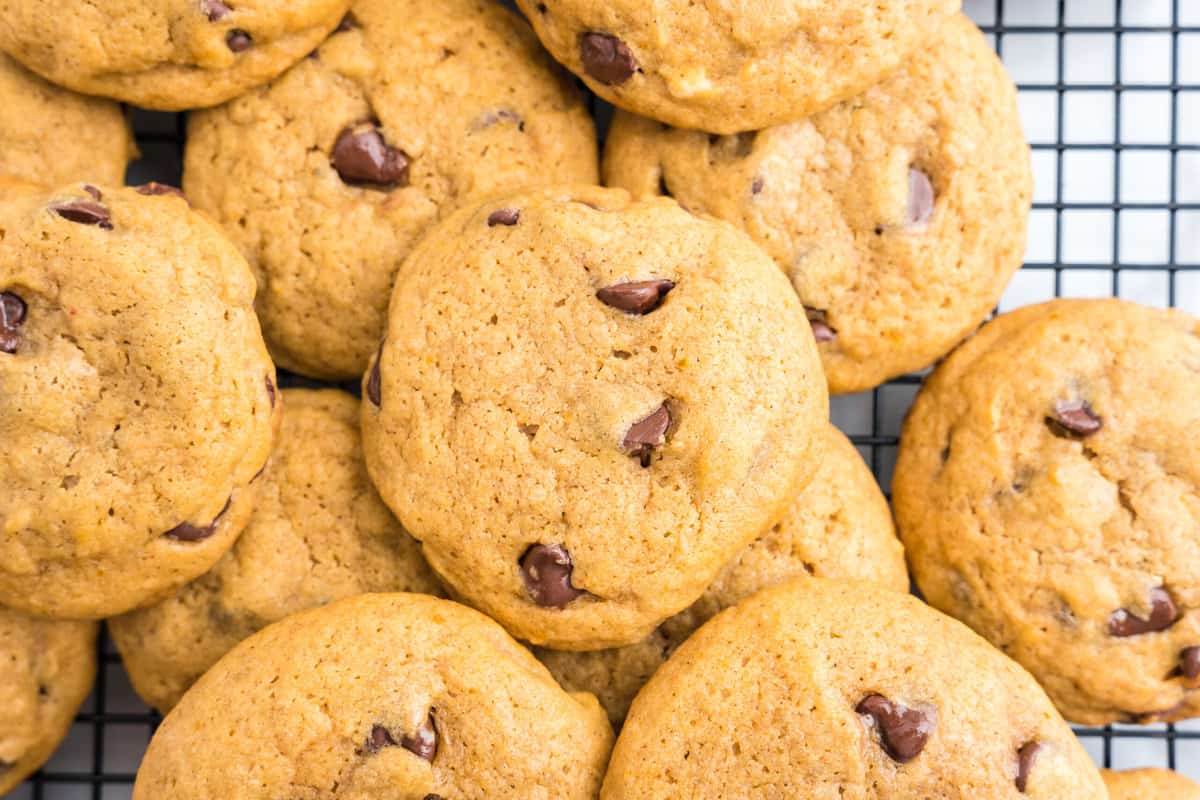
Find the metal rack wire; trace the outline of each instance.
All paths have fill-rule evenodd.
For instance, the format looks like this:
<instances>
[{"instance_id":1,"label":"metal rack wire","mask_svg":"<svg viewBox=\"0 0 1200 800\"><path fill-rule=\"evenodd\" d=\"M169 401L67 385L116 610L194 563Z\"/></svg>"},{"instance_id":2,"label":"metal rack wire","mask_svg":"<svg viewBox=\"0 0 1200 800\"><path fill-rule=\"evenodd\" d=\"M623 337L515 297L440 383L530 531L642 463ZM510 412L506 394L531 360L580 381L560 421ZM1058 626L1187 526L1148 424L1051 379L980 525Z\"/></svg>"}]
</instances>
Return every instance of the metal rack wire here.
<instances>
[{"instance_id":1,"label":"metal rack wire","mask_svg":"<svg viewBox=\"0 0 1200 800\"><path fill-rule=\"evenodd\" d=\"M1037 185L1026 263L1001 303L1002 310L1055 296L1118 295L1153 305L1178 306L1200 314L1200 0L965 0L965 10L989 35L1018 83L1025 125L1032 144ZM128 798L140 756L159 719L135 698L110 643L100 644L101 669L95 691L79 715L68 740L48 766L12 795L21 800L114 800ZM1200 723L1172 725L1077 728L1081 740L1100 764L1116 767L1171 766L1200 779ZM900 423L920 382L920 376L907 376L865 394L834 399L833 420L849 434L886 488L890 483ZM138 114L134 119L144 159L132 167L131 182L179 180L184 127L182 115Z\"/></svg>"}]
</instances>

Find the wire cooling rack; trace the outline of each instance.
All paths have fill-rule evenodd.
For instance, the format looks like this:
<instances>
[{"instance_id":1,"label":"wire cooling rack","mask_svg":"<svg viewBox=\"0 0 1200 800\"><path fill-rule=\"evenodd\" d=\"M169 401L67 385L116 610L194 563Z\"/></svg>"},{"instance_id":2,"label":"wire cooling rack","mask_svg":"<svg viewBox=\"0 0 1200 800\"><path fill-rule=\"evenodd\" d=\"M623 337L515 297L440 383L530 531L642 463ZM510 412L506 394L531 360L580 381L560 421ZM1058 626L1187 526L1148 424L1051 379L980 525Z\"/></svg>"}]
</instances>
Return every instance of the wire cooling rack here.
<instances>
[{"instance_id":1,"label":"wire cooling rack","mask_svg":"<svg viewBox=\"0 0 1200 800\"><path fill-rule=\"evenodd\" d=\"M1056 296L1120 296L1150 305L1179 307L1200 315L1200 0L965 0L965 10L988 34L1018 84L1024 124L1033 149L1036 186L1026 263L1000 304L1001 311ZM134 695L110 642L100 644L101 667L95 691L79 715L69 737L44 770L11 795L22 800L116 800L129 797L138 762L158 720ZM1200 722L1076 729L1096 762L1112 767L1171 766L1200 780ZM885 488L890 484L900 424L920 383L920 376L905 376L871 392L833 400L833 420L851 436ZM179 185L184 126L181 115L137 114L134 121L144 159L131 167L131 183L154 179Z\"/></svg>"}]
</instances>

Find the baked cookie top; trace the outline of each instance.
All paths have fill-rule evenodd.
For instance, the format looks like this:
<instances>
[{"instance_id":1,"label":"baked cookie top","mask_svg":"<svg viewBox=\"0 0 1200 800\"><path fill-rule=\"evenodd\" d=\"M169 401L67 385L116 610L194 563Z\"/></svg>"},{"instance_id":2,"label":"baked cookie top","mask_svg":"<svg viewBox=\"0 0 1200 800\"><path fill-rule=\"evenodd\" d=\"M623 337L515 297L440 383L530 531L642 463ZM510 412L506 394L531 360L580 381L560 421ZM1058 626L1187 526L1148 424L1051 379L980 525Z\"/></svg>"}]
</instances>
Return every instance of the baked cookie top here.
<instances>
[{"instance_id":1,"label":"baked cookie top","mask_svg":"<svg viewBox=\"0 0 1200 800\"><path fill-rule=\"evenodd\" d=\"M620 726L636 693L675 648L711 617L762 589L801 576L864 579L904 593L910 586L902 548L896 535L889 506L871 472L849 440L831 424L826 428L824 451L816 477L792 501L783 519L729 562L700 598L684 611L663 622L647 639L626 647L587 652L567 652L535 648L535 653L566 689L592 692L601 701L615 726Z\"/></svg>"},{"instance_id":2,"label":"baked cookie top","mask_svg":"<svg viewBox=\"0 0 1200 800\"><path fill-rule=\"evenodd\" d=\"M1014 86L991 47L971 21L959 14L942 25L930 46L911 56L897 73L862 94L807 119L753 133L722 137L667 127L643 118L618 112L606 144L604 181L641 197L668 193L692 211L722 218L749 232L790 278L812 322L832 392L858 392L933 363L976 327L992 309L1023 258L1032 187L1029 149L1023 137Z\"/></svg>"},{"instance_id":3,"label":"baked cookie top","mask_svg":"<svg viewBox=\"0 0 1200 800\"><path fill-rule=\"evenodd\" d=\"M36 183L54 186L84 180L119 185L123 184L127 163L136 151L126 115L117 103L79 95L47 82L0 53L0 173Z\"/></svg>"},{"instance_id":4,"label":"baked cookie top","mask_svg":"<svg viewBox=\"0 0 1200 800\"><path fill-rule=\"evenodd\" d=\"M939 22L960 8L960 0L821 0L758 0L753 4L703 0L670 0L649 4L641 0L516 0L551 53L586 82L598 94L618 106L681 127L724 133L752 130L798 119L826 108L873 85L904 64L925 45Z\"/></svg>"},{"instance_id":5,"label":"baked cookie top","mask_svg":"<svg viewBox=\"0 0 1200 800\"><path fill-rule=\"evenodd\" d=\"M0 797L13 790L48 759L67 733L77 710L90 692L96 671L96 638L99 625L86 622L39 620L0 607Z\"/></svg>"},{"instance_id":6,"label":"baked cookie top","mask_svg":"<svg viewBox=\"0 0 1200 800\"><path fill-rule=\"evenodd\" d=\"M282 367L315 377L340 380L360 378L379 341L395 272L421 235L454 207L489 194L543 183L598 182L596 132L579 94L516 15L491 0L359 0L342 30L280 79L221 108L191 116L184 179L189 199L221 221L255 270L259 285L257 306L271 351Z\"/></svg>"},{"instance_id":7,"label":"baked cookie top","mask_svg":"<svg viewBox=\"0 0 1200 800\"><path fill-rule=\"evenodd\" d=\"M142 763L133 792L135 800L170 797L186 800L235 797L251 800L342 797L489 798L591 800L597 796L612 740L612 731L593 696L566 694L529 652L481 614L454 603L420 594L363 595L288 617L241 643L200 679L158 729Z\"/></svg>"},{"instance_id":8,"label":"baked cookie top","mask_svg":"<svg viewBox=\"0 0 1200 800\"><path fill-rule=\"evenodd\" d=\"M1182 312L1154 309L1115 299L1054 301L1001 315L964 344L925 382L903 429L893 487L896 517L918 585L930 603L964 621L1032 671L1068 719L1087 724L1183 718L1200 714L1200 558L1200 466L1192 447L1200 422L1200 322Z\"/></svg>"},{"instance_id":9,"label":"baked cookie top","mask_svg":"<svg viewBox=\"0 0 1200 800\"><path fill-rule=\"evenodd\" d=\"M420 242L401 270L391 302L386 339L364 383L363 430L368 467L384 499L423 546L428 561L454 590L526 641L564 649L592 649L634 643L698 598L728 560L778 520L818 466L827 422L827 398L812 337L794 292L763 252L730 225L696 218L668 199L633 202L626 193L591 186L533 191L472 204L451 215Z\"/></svg>"},{"instance_id":10,"label":"baked cookie top","mask_svg":"<svg viewBox=\"0 0 1200 800\"><path fill-rule=\"evenodd\" d=\"M351 4L351 0L256 0L249 2L214 0L0 0L0 49L49 80L79 92L109 97L142 107L174 111L218 105L276 76L306 56L337 26Z\"/></svg>"},{"instance_id":11,"label":"baked cookie top","mask_svg":"<svg viewBox=\"0 0 1200 800\"><path fill-rule=\"evenodd\" d=\"M397 591L441 594L441 588L420 553L420 547L399 524L371 485L362 456L357 399L341 390L283 390L284 414L278 444L259 483L257 505L243 534L211 571L159 604L109 620L109 628L138 694L165 715L192 683L233 646L265 626L288 615L345 597L370 592Z\"/></svg>"},{"instance_id":12,"label":"baked cookie top","mask_svg":"<svg viewBox=\"0 0 1200 800\"><path fill-rule=\"evenodd\" d=\"M929 798L1103 800L1107 795L1097 770L1069 728L1028 673L958 623L933 611L915 598L866 583L813 578L770 588L717 616L682 645L637 696L615 747L600 799L663 797L713 798L825 796L910 800Z\"/></svg>"},{"instance_id":13,"label":"baked cookie top","mask_svg":"<svg viewBox=\"0 0 1200 800\"><path fill-rule=\"evenodd\" d=\"M1193 781L1173 771L1165 769L1137 769L1122 771L1103 770L1102 775L1109 793L1109 800L1200 800L1200 785Z\"/></svg>"},{"instance_id":14,"label":"baked cookie top","mask_svg":"<svg viewBox=\"0 0 1200 800\"><path fill-rule=\"evenodd\" d=\"M100 618L151 602L208 569L234 541L253 505L252 481L266 463L277 418L275 377L252 310L253 278L234 246L178 196L146 194L160 187L112 189L81 184L51 191L5 185L0 194L0 381L0 543L0 601L19 610L58 618Z\"/></svg>"}]
</instances>

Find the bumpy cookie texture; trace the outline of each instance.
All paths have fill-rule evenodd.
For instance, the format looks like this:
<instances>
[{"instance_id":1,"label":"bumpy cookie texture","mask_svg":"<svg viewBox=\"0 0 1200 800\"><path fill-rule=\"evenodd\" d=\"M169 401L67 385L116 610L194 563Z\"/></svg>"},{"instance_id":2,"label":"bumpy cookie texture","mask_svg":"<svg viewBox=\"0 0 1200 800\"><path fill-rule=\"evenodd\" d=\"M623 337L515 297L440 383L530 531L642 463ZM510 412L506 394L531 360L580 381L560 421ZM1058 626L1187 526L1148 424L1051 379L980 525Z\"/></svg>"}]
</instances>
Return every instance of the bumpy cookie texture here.
<instances>
[{"instance_id":1,"label":"bumpy cookie texture","mask_svg":"<svg viewBox=\"0 0 1200 800\"><path fill-rule=\"evenodd\" d=\"M878 82L926 46L939 22L960 8L960 0L822 0L761 0L752 4L705 0L670 0L649 4L641 0L622 0L600 3L590 0L517 0L551 53L586 82L598 94L618 106L681 127L724 133L758 129L794 120L826 108Z\"/></svg>"},{"instance_id":2,"label":"bumpy cookie texture","mask_svg":"<svg viewBox=\"0 0 1200 800\"><path fill-rule=\"evenodd\" d=\"M419 545L405 532L371 486L362 458L357 399L339 390L284 390L285 409L279 442L259 485L259 499L249 523L235 545L208 574L186 586L165 602L110 620L109 627L139 696L164 713L173 707L191 684L234 645L271 623L293 613L356 594L388 590L440 594L440 585L422 558Z\"/></svg>"},{"instance_id":3,"label":"bumpy cookie texture","mask_svg":"<svg viewBox=\"0 0 1200 800\"><path fill-rule=\"evenodd\" d=\"M850 441L833 426L827 427L825 452L816 477L794 500L783 519L726 565L716 580L692 606L661 624L649 638L628 647L588 652L564 652L535 648L535 653L566 689L592 692L600 699L615 726L621 724L635 695L671 652L709 618L764 588L801 576L860 579L875 582L899 592L908 591L909 581L902 548L896 536L889 507L874 478Z\"/></svg>"},{"instance_id":4,"label":"bumpy cookie texture","mask_svg":"<svg viewBox=\"0 0 1200 800\"><path fill-rule=\"evenodd\" d=\"M1200 784L1170 770L1162 769L1138 769L1125 771L1117 771L1103 770L1102 775L1109 793L1109 800L1200 800Z\"/></svg>"},{"instance_id":5,"label":"bumpy cookie texture","mask_svg":"<svg viewBox=\"0 0 1200 800\"><path fill-rule=\"evenodd\" d=\"M730 225L694 218L669 199L632 203L625 192L578 186L502 197L461 209L422 240L402 269L391 304L386 340L364 383L363 426L368 467L386 502L423 546L428 561L453 589L525 640L562 649L595 649L634 643L648 636L658 623L696 601L728 560L779 519L819 464L827 419L827 400L814 344L794 293L764 254Z\"/></svg>"},{"instance_id":6,"label":"bumpy cookie texture","mask_svg":"<svg viewBox=\"0 0 1200 800\"><path fill-rule=\"evenodd\" d=\"M1106 795L1098 771L1043 692L1026 672L961 625L933 611L914 598L867 583L812 578L768 589L717 616L683 644L637 696L615 747L601 799L688 798L840 797L850 800L987 800L1026 797L1042 800L1103 800Z\"/></svg>"},{"instance_id":7,"label":"bumpy cookie texture","mask_svg":"<svg viewBox=\"0 0 1200 800\"><path fill-rule=\"evenodd\" d=\"M595 697L565 693L535 659L491 620L461 605L420 594L363 595L290 617L261 631L232 650L192 688L159 728L144 758L133 793L135 800L205 800L218 797L270 800L281 798L444 798L458 800L493 798L588 800L597 796L613 734Z\"/></svg>"},{"instance_id":8,"label":"bumpy cookie texture","mask_svg":"<svg viewBox=\"0 0 1200 800\"><path fill-rule=\"evenodd\" d=\"M900 374L926 367L953 347L987 316L1022 260L1032 188L1029 150L1022 135L1014 87L990 46L970 21L959 14L945 24L930 46L911 56L899 72L861 95L805 120L743 135L720 137L672 128L619 112L608 137L604 180L642 197L668 193L690 210L723 218L746 230L791 279L811 321L833 393L866 390Z\"/></svg>"},{"instance_id":9,"label":"bumpy cookie texture","mask_svg":"<svg viewBox=\"0 0 1200 800\"><path fill-rule=\"evenodd\" d=\"M86 622L38 620L0 607L0 797L12 790L46 761L66 735L76 712L90 691L96 671L96 640L98 624Z\"/></svg>"},{"instance_id":10,"label":"bumpy cookie texture","mask_svg":"<svg viewBox=\"0 0 1200 800\"><path fill-rule=\"evenodd\" d=\"M254 478L266 463L279 410L273 371L252 309L253 277L234 246L178 196L147 196L139 190L77 185L49 193L5 185L0 194L0 384L0 551L0 602L30 613L62 618L100 618L152 602L209 569L231 545L250 515L255 493Z\"/></svg>"},{"instance_id":11,"label":"bumpy cookie texture","mask_svg":"<svg viewBox=\"0 0 1200 800\"><path fill-rule=\"evenodd\" d=\"M84 180L119 185L123 183L127 162L136 151L126 116L117 103L79 95L46 82L0 53L0 173L49 186Z\"/></svg>"},{"instance_id":12,"label":"bumpy cookie texture","mask_svg":"<svg viewBox=\"0 0 1200 800\"><path fill-rule=\"evenodd\" d=\"M0 0L0 49L51 81L83 93L109 97L147 108L172 111L211 106L225 102L273 78L310 53L337 26L351 4L351 0L257 0L250 2L215 0Z\"/></svg>"},{"instance_id":13,"label":"bumpy cookie texture","mask_svg":"<svg viewBox=\"0 0 1200 800\"><path fill-rule=\"evenodd\" d=\"M1200 518L1200 463L1194 455L1194 436L1200 425L1200 322L1186 315L1110 300L1058 300L1000 315L954 353L925 384L904 426L893 487L897 520L917 583L930 603L967 623L1031 670L1067 718L1085 724L1179 719L1200 714Z\"/></svg>"},{"instance_id":14,"label":"bumpy cookie texture","mask_svg":"<svg viewBox=\"0 0 1200 800\"><path fill-rule=\"evenodd\" d=\"M340 380L360 377L380 340L394 274L421 235L445 214L471 199L533 185L598 181L596 133L581 98L520 19L491 0L359 0L344 27L315 54L275 82L219 109L191 117L184 183L191 200L222 222L254 267L259 283L257 306L272 353L282 366L315 377Z\"/></svg>"}]
</instances>

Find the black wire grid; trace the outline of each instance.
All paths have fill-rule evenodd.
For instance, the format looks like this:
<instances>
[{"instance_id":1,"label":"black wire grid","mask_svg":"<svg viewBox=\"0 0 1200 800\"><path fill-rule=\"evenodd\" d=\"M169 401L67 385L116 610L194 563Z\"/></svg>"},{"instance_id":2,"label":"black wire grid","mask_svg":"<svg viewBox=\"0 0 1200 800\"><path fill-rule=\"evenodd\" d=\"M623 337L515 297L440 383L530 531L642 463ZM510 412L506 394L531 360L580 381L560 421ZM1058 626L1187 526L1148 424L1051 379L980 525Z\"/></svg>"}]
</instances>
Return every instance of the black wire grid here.
<instances>
[{"instance_id":1,"label":"black wire grid","mask_svg":"<svg viewBox=\"0 0 1200 800\"><path fill-rule=\"evenodd\" d=\"M1027 262L1000 307L1004 309L1058 295L1113 295L1200 312L1200 0L965 0L966 11L983 27L1019 83L1023 113L1032 144L1037 184ZM159 719L135 697L108 637L99 644L100 669L95 689L56 757L12 796L21 800L115 800L129 797L139 759ZM1105 767L1170 766L1200 778L1200 723L1076 729L1087 750ZM901 421L922 379L910 374L867 393L833 400L833 418L852 438L885 488L890 484ZM183 115L137 113L134 120L143 159L131 167L130 183L154 179L179 185L184 128ZM597 117L606 122L609 110L592 98Z\"/></svg>"}]
</instances>

